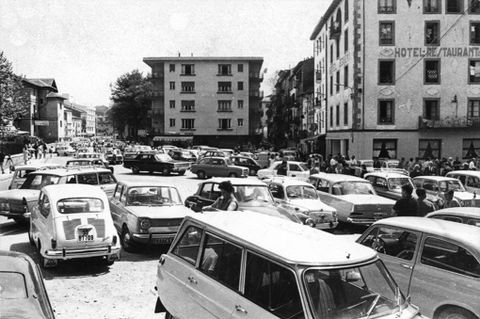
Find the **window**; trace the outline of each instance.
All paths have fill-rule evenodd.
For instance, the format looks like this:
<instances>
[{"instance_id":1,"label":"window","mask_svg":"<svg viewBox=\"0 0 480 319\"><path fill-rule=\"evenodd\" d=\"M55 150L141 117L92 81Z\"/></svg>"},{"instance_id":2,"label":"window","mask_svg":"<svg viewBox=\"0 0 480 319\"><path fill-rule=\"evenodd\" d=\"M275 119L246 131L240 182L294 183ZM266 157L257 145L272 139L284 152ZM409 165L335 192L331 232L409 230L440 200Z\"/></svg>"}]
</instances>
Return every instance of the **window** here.
<instances>
[{"instance_id":1,"label":"window","mask_svg":"<svg viewBox=\"0 0 480 319\"><path fill-rule=\"evenodd\" d=\"M218 75L231 75L231 64L219 64L218 67Z\"/></svg>"},{"instance_id":2,"label":"window","mask_svg":"<svg viewBox=\"0 0 480 319\"><path fill-rule=\"evenodd\" d=\"M425 45L440 45L440 22L436 21L426 21L425 24Z\"/></svg>"},{"instance_id":3,"label":"window","mask_svg":"<svg viewBox=\"0 0 480 319\"><path fill-rule=\"evenodd\" d=\"M231 105L232 101L230 100L219 100L218 103L218 107L217 112L231 112L232 110Z\"/></svg>"},{"instance_id":4,"label":"window","mask_svg":"<svg viewBox=\"0 0 480 319\"><path fill-rule=\"evenodd\" d=\"M397 158L397 140L395 139L373 139L373 158L393 158L391 159Z\"/></svg>"},{"instance_id":5,"label":"window","mask_svg":"<svg viewBox=\"0 0 480 319\"><path fill-rule=\"evenodd\" d=\"M201 271L219 282L232 289L238 290L240 275L240 271L242 255L242 249L216 237L206 233L205 240L205 244L202 253L200 268Z\"/></svg>"},{"instance_id":6,"label":"window","mask_svg":"<svg viewBox=\"0 0 480 319\"><path fill-rule=\"evenodd\" d=\"M469 83L472 84L476 83L480 83L480 59L470 59L469 62Z\"/></svg>"},{"instance_id":7,"label":"window","mask_svg":"<svg viewBox=\"0 0 480 319\"><path fill-rule=\"evenodd\" d=\"M349 45L348 40L348 30L347 28L344 32L344 52L347 52L348 50Z\"/></svg>"},{"instance_id":8,"label":"window","mask_svg":"<svg viewBox=\"0 0 480 319\"><path fill-rule=\"evenodd\" d=\"M462 154L462 158L471 158L475 157L475 158L479 157L480 151L480 139L463 139Z\"/></svg>"},{"instance_id":9,"label":"window","mask_svg":"<svg viewBox=\"0 0 480 319\"><path fill-rule=\"evenodd\" d=\"M279 318L291 318L296 317L300 318L304 317L301 301L294 273L288 269L250 252L247 252L247 259L245 277L245 289L244 296L259 306L272 313Z\"/></svg>"},{"instance_id":10,"label":"window","mask_svg":"<svg viewBox=\"0 0 480 319\"><path fill-rule=\"evenodd\" d=\"M439 139L420 139L419 142L419 153L418 157L421 158L425 159L432 158L441 158L441 140Z\"/></svg>"},{"instance_id":11,"label":"window","mask_svg":"<svg viewBox=\"0 0 480 319\"><path fill-rule=\"evenodd\" d=\"M424 13L441 13L441 0L423 0Z\"/></svg>"},{"instance_id":12,"label":"window","mask_svg":"<svg viewBox=\"0 0 480 319\"><path fill-rule=\"evenodd\" d=\"M470 252L464 248L450 242L431 237L426 239L424 245L421 257L421 263L427 265L446 270L452 272L476 278L480 278L480 264Z\"/></svg>"},{"instance_id":13,"label":"window","mask_svg":"<svg viewBox=\"0 0 480 319\"><path fill-rule=\"evenodd\" d=\"M393 45L395 44L394 39L394 21L380 21L379 24L379 44L382 45Z\"/></svg>"},{"instance_id":14,"label":"window","mask_svg":"<svg viewBox=\"0 0 480 319\"><path fill-rule=\"evenodd\" d=\"M470 119L474 120L479 120L480 118L480 100L476 99L469 99L468 102L467 118Z\"/></svg>"},{"instance_id":15,"label":"window","mask_svg":"<svg viewBox=\"0 0 480 319\"><path fill-rule=\"evenodd\" d=\"M480 4L479 0L468 0L469 13L480 13Z\"/></svg>"},{"instance_id":16,"label":"window","mask_svg":"<svg viewBox=\"0 0 480 319\"><path fill-rule=\"evenodd\" d=\"M184 112L194 112L195 110L195 100L182 100L181 103L181 111Z\"/></svg>"},{"instance_id":17,"label":"window","mask_svg":"<svg viewBox=\"0 0 480 319\"><path fill-rule=\"evenodd\" d=\"M385 14L391 14L396 12L396 0L378 0L378 13Z\"/></svg>"},{"instance_id":18,"label":"window","mask_svg":"<svg viewBox=\"0 0 480 319\"><path fill-rule=\"evenodd\" d=\"M406 260L412 260L414 256L418 240L418 236L416 234L400 228L381 227L377 227L372 229L370 233L362 240L361 244L372 248L378 252L384 254ZM384 244L388 241L388 245Z\"/></svg>"},{"instance_id":19,"label":"window","mask_svg":"<svg viewBox=\"0 0 480 319\"><path fill-rule=\"evenodd\" d=\"M175 127L175 119L169 119L169 126L171 127Z\"/></svg>"},{"instance_id":20,"label":"window","mask_svg":"<svg viewBox=\"0 0 480 319\"><path fill-rule=\"evenodd\" d=\"M243 90L244 89L244 85L242 84L245 84L241 81L239 81L238 84L238 90Z\"/></svg>"},{"instance_id":21,"label":"window","mask_svg":"<svg viewBox=\"0 0 480 319\"><path fill-rule=\"evenodd\" d=\"M219 125L218 129L221 130L227 130L231 129L231 119L219 119Z\"/></svg>"},{"instance_id":22,"label":"window","mask_svg":"<svg viewBox=\"0 0 480 319\"><path fill-rule=\"evenodd\" d=\"M170 109L174 109L175 107L175 100L171 100L169 101Z\"/></svg>"},{"instance_id":23,"label":"window","mask_svg":"<svg viewBox=\"0 0 480 319\"><path fill-rule=\"evenodd\" d=\"M243 64L238 64L237 67L237 71L239 72L243 72Z\"/></svg>"},{"instance_id":24,"label":"window","mask_svg":"<svg viewBox=\"0 0 480 319\"><path fill-rule=\"evenodd\" d=\"M336 126L339 126L340 124L340 112L339 107L341 106L337 105L336 106L336 122L335 120Z\"/></svg>"},{"instance_id":25,"label":"window","mask_svg":"<svg viewBox=\"0 0 480 319\"><path fill-rule=\"evenodd\" d=\"M480 45L480 22L471 22L470 25L470 44L473 45Z\"/></svg>"},{"instance_id":26,"label":"window","mask_svg":"<svg viewBox=\"0 0 480 319\"><path fill-rule=\"evenodd\" d=\"M182 93L191 92L195 92L195 82L181 82L181 91Z\"/></svg>"},{"instance_id":27,"label":"window","mask_svg":"<svg viewBox=\"0 0 480 319\"><path fill-rule=\"evenodd\" d=\"M182 64L181 76L182 75L195 75L194 66L194 64Z\"/></svg>"},{"instance_id":28,"label":"window","mask_svg":"<svg viewBox=\"0 0 480 319\"><path fill-rule=\"evenodd\" d=\"M344 67L344 81L343 86L344 84L344 89L348 88L349 86L348 87L349 81L348 83L349 70L348 65Z\"/></svg>"},{"instance_id":29,"label":"window","mask_svg":"<svg viewBox=\"0 0 480 319\"><path fill-rule=\"evenodd\" d=\"M333 127L333 106L331 106L330 109L330 127Z\"/></svg>"},{"instance_id":30,"label":"window","mask_svg":"<svg viewBox=\"0 0 480 319\"><path fill-rule=\"evenodd\" d=\"M349 4L348 0L344 0L344 18L345 22L347 22L349 18Z\"/></svg>"},{"instance_id":31,"label":"window","mask_svg":"<svg viewBox=\"0 0 480 319\"><path fill-rule=\"evenodd\" d=\"M425 84L440 84L440 60L438 59L425 59L424 62L424 80Z\"/></svg>"},{"instance_id":32,"label":"window","mask_svg":"<svg viewBox=\"0 0 480 319\"><path fill-rule=\"evenodd\" d=\"M195 119L182 119L182 129L189 130L193 130L195 128L194 123Z\"/></svg>"},{"instance_id":33,"label":"window","mask_svg":"<svg viewBox=\"0 0 480 319\"><path fill-rule=\"evenodd\" d=\"M395 82L395 61L393 60L379 60L379 84L394 84Z\"/></svg>"},{"instance_id":34,"label":"window","mask_svg":"<svg viewBox=\"0 0 480 319\"><path fill-rule=\"evenodd\" d=\"M446 13L462 13L463 11L463 4L464 0L446 0Z\"/></svg>"},{"instance_id":35,"label":"window","mask_svg":"<svg viewBox=\"0 0 480 319\"><path fill-rule=\"evenodd\" d=\"M334 63L333 62L334 48L332 43L331 45L330 48L330 63Z\"/></svg>"},{"instance_id":36,"label":"window","mask_svg":"<svg viewBox=\"0 0 480 319\"><path fill-rule=\"evenodd\" d=\"M175 82L173 81L172 80L169 84L170 90L175 90Z\"/></svg>"},{"instance_id":37,"label":"window","mask_svg":"<svg viewBox=\"0 0 480 319\"><path fill-rule=\"evenodd\" d=\"M344 125L348 125L348 103L344 103Z\"/></svg>"},{"instance_id":38,"label":"window","mask_svg":"<svg viewBox=\"0 0 480 319\"><path fill-rule=\"evenodd\" d=\"M231 93L232 91L232 87L231 82L218 82L218 92L219 92L226 93L224 92Z\"/></svg>"},{"instance_id":39,"label":"window","mask_svg":"<svg viewBox=\"0 0 480 319\"><path fill-rule=\"evenodd\" d=\"M340 71L337 71L336 74L336 84L335 82L336 90L337 94L340 90Z\"/></svg>"},{"instance_id":40,"label":"window","mask_svg":"<svg viewBox=\"0 0 480 319\"><path fill-rule=\"evenodd\" d=\"M239 127L243 127L244 122L243 119L237 119L237 126Z\"/></svg>"},{"instance_id":41,"label":"window","mask_svg":"<svg viewBox=\"0 0 480 319\"><path fill-rule=\"evenodd\" d=\"M175 64L170 64L169 67L169 72L175 72Z\"/></svg>"},{"instance_id":42,"label":"window","mask_svg":"<svg viewBox=\"0 0 480 319\"><path fill-rule=\"evenodd\" d=\"M394 100L379 100L378 103L378 119L377 123L380 125L390 124L394 124Z\"/></svg>"},{"instance_id":43,"label":"window","mask_svg":"<svg viewBox=\"0 0 480 319\"><path fill-rule=\"evenodd\" d=\"M333 76L330 76L330 95L333 95Z\"/></svg>"},{"instance_id":44,"label":"window","mask_svg":"<svg viewBox=\"0 0 480 319\"><path fill-rule=\"evenodd\" d=\"M195 265L200 248L200 246L202 235L202 230L199 228L193 226L189 226L183 233L181 238L174 249L172 253L177 256L183 259L189 263Z\"/></svg>"},{"instance_id":45,"label":"window","mask_svg":"<svg viewBox=\"0 0 480 319\"><path fill-rule=\"evenodd\" d=\"M440 103L439 99L425 99L424 102L423 118L429 120L439 120L440 118Z\"/></svg>"},{"instance_id":46,"label":"window","mask_svg":"<svg viewBox=\"0 0 480 319\"><path fill-rule=\"evenodd\" d=\"M243 109L244 105L244 101L242 100L237 100L237 105L238 109Z\"/></svg>"}]
</instances>

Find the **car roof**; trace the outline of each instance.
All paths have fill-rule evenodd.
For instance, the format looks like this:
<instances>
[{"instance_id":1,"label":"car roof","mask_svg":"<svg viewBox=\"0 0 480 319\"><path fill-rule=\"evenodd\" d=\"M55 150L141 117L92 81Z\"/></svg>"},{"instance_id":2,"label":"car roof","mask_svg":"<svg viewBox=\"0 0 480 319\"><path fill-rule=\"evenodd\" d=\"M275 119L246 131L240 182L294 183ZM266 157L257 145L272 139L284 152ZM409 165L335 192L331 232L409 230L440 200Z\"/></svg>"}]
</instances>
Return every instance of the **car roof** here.
<instances>
[{"instance_id":1,"label":"car roof","mask_svg":"<svg viewBox=\"0 0 480 319\"><path fill-rule=\"evenodd\" d=\"M297 161L295 161L287 160L287 164L305 164L305 162ZM275 161L274 164L282 163L283 161L281 160L279 161Z\"/></svg>"},{"instance_id":2,"label":"car roof","mask_svg":"<svg viewBox=\"0 0 480 319\"><path fill-rule=\"evenodd\" d=\"M426 215L426 217L428 217L440 215L444 215L459 216L463 217L480 218L480 208L478 207L453 207L451 208L446 208L432 212Z\"/></svg>"},{"instance_id":3,"label":"car roof","mask_svg":"<svg viewBox=\"0 0 480 319\"><path fill-rule=\"evenodd\" d=\"M471 176L480 177L480 171L476 171L462 170L457 170L455 171L451 171L446 174L448 175L455 174L466 175Z\"/></svg>"},{"instance_id":4,"label":"car roof","mask_svg":"<svg viewBox=\"0 0 480 319\"><path fill-rule=\"evenodd\" d=\"M55 163L37 163L39 164L34 164L20 165L15 167L15 170L28 170L32 169L51 168L59 168L63 167L63 165Z\"/></svg>"},{"instance_id":5,"label":"car roof","mask_svg":"<svg viewBox=\"0 0 480 319\"><path fill-rule=\"evenodd\" d=\"M393 172L385 171L380 171L376 172L373 172L365 174L365 178L369 176L375 176L387 178L410 178L410 177L403 174Z\"/></svg>"},{"instance_id":6,"label":"car roof","mask_svg":"<svg viewBox=\"0 0 480 319\"><path fill-rule=\"evenodd\" d=\"M364 179L359 177L344 174L326 173L319 173L309 176L311 177L315 177L320 178L334 182L350 181L369 182Z\"/></svg>"},{"instance_id":7,"label":"car roof","mask_svg":"<svg viewBox=\"0 0 480 319\"><path fill-rule=\"evenodd\" d=\"M204 181L199 184L202 184L208 182L220 183L224 181L229 181L231 182L233 186L254 185L262 186L266 186L266 183L258 179L252 178L221 178L215 177Z\"/></svg>"},{"instance_id":8,"label":"car roof","mask_svg":"<svg viewBox=\"0 0 480 319\"><path fill-rule=\"evenodd\" d=\"M108 202L105 192L101 189L95 186L84 184L56 184L42 187L42 192L46 194L50 197L51 201L55 202L61 199L66 198L93 197L100 198L104 200L104 202Z\"/></svg>"},{"instance_id":9,"label":"car roof","mask_svg":"<svg viewBox=\"0 0 480 319\"><path fill-rule=\"evenodd\" d=\"M40 171L36 171L29 174L33 174L54 175L61 176L65 176L70 175L73 173L81 173L106 172L111 172L110 170L106 168L96 167L83 167L79 166L81 167L76 167L57 169L46 170Z\"/></svg>"},{"instance_id":10,"label":"car roof","mask_svg":"<svg viewBox=\"0 0 480 319\"><path fill-rule=\"evenodd\" d=\"M480 228L455 222L438 219L419 217L391 217L375 222L374 225L380 224L399 227L407 229L413 230L450 238L451 239L462 243L469 246L473 245L480 251Z\"/></svg>"},{"instance_id":11,"label":"car roof","mask_svg":"<svg viewBox=\"0 0 480 319\"><path fill-rule=\"evenodd\" d=\"M421 179L431 180L438 181L443 181L447 180L458 181L456 178L441 176L418 176L413 178L414 180Z\"/></svg>"},{"instance_id":12,"label":"car roof","mask_svg":"<svg viewBox=\"0 0 480 319\"><path fill-rule=\"evenodd\" d=\"M227 213L223 212L204 213L186 217L186 220L190 219L198 221L214 229L219 233L224 234L240 242L247 242L251 247L292 264L299 264L321 266L343 265L361 262L375 258L377 255L375 251L367 247L355 243L350 240L306 226L281 219L250 211L232 211ZM329 247L323 250L322 247Z\"/></svg>"},{"instance_id":13,"label":"car roof","mask_svg":"<svg viewBox=\"0 0 480 319\"><path fill-rule=\"evenodd\" d=\"M268 180L268 183L274 183L281 184L285 186L298 185L313 187L313 185L309 183L297 179L286 177L280 177L276 176Z\"/></svg>"},{"instance_id":14,"label":"car roof","mask_svg":"<svg viewBox=\"0 0 480 319\"><path fill-rule=\"evenodd\" d=\"M157 186L162 187L160 186L167 187L172 187L176 188L177 187L171 184L159 181L144 181L146 182L140 181L127 181L123 180L118 182L119 185L124 185L128 187L155 187Z\"/></svg>"},{"instance_id":15,"label":"car roof","mask_svg":"<svg viewBox=\"0 0 480 319\"><path fill-rule=\"evenodd\" d=\"M0 250L0 272L7 271L17 272L24 273L29 273L29 267L34 264L33 260L26 254L14 251L10 251ZM29 263L33 263L30 265Z\"/></svg>"}]
</instances>

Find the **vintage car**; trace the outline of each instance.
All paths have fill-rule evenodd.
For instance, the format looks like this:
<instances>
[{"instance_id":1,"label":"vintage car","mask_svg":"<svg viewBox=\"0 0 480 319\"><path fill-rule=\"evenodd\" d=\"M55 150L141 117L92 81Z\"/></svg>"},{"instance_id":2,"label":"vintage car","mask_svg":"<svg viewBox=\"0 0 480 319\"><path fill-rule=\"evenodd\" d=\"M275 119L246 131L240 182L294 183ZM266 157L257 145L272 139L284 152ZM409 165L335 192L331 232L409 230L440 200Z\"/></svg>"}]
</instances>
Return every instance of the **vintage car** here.
<instances>
[{"instance_id":1,"label":"vintage car","mask_svg":"<svg viewBox=\"0 0 480 319\"><path fill-rule=\"evenodd\" d=\"M444 220L420 217L394 217L379 221L369 227L356 242L375 249L402 290L410 297L412 302L422 306L422 314L434 319L454 318L471 319L476 319L480 313L480 228Z\"/></svg>"},{"instance_id":2,"label":"vintage car","mask_svg":"<svg viewBox=\"0 0 480 319\"><path fill-rule=\"evenodd\" d=\"M452 171L447 173L445 177L450 177L455 178L461 181L467 191L473 193L480 195L480 171L462 170L458 170L460 171Z\"/></svg>"},{"instance_id":3,"label":"vintage car","mask_svg":"<svg viewBox=\"0 0 480 319\"><path fill-rule=\"evenodd\" d=\"M199 179L211 177L248 177L249 173L249 169L244 167L233 165L230 159L223 157L206 157L199 160L197 164L192 164L190 170L192 173L197 175Z\"/></svg>"},{"instance_id":4,"label":"vintage car","mask_svg":"<svg viewBox=\"0 0 480 319\"><path fill-rule=\"evenodd\" d=\"M27 318L50 319L54 319L54 312L51 306L47 292L44 285L42 274L37 265L29 256L23 253L12 251L0 251L0 318Z\"/></svg>"},{"instance_id":5,"label":"vintage car","mask_svg":"<svg viewBox=\"0 0 480 319\"><path fill-rule=\"evenodd\" d=\"M369 225L376 220L392 216L392 211L395 201L377 195L371 184L367 180L357 177L349 175L325 173L320 173L310 176L309 181L317 190L322 202L337 209L338 218L340 222L364 225Z\"/></svg>"},{"instance_id":6,"label":"vintage car","mask_svg":"<svg viewBox=\"0 0 480 319\"><path fill-rule=\"evenodd\" d=\"M428 218L433 218L446 220L461 223L475 226L480 227L480 208L474 207L454 207L450 208L441 209L430 213L424 216Z\"/></svg>"},{"instance_id":7,"label":"vintage car","mask_svg":"<svg viewBox=\"0 0 480 319\"><path fill-rule=\"evenodd\" d=\"M200 160L206 157L229 157L229 153L218 150L208 150L206 151L200 152L198 160Z\"/></svg>"},{"instance_id":8,"label":"vintage car","mask_svg":"<svg viewBox=\"0 0 480 319\"><path fill-rule=\"evenodd\" d=\"M74 156L76 152L70 145L58 145L60 146L56 146L55 151L58 155L59 156Z\"/></svg>"},{"instance_id":9,"label":"vintage car","mask_svg":"<svg viewBox=\"0 0 480 319\"><path fill-rule=\"evenodd\" d=\"M178 190L174 186L163 183L153 182L144 183L140 182L119 182L112 197L110 199L110 207L113 220L116 229L119 235L124 250L132 252L139 248L141 244L170 244L177 231L184 217L194 212L192 210L184 206Z\"/></svg>"},{"instance_id":10,"label":"vintage car","mask_svg":"<svg viewBox=\"0 0 480 319\"><path fill-rule=\"evenodd\" d=\"M20 188L26 179L26 176L30 173L39 170L43 170L64 167L60 164L50 163L32 163L34 164L20 165L14 168L13 176L8 189L15 189Z\"/></svg>"},{"instance_id":11,"label":"vintage car","mask_svg":"<svg viewBox=\"0 0 480 319\"><path fill-rule=\"evenodd\" d=\"M168 154L172 159L181 161L185 161L193 163L197 161L197 157L193 152L189 150L179 149L173 149L168 152Z\"/></svg>"},{"instance_id":12,"label":"vintage car","mask_svg":"<svg viewBox=\"0 0 480 319\"><path fill-rule=\"evenodd\" d=\"M111 150L106 152L104 156L105 160L110 164L122 164L123 162L123 155L121 151L117 149L113 149Z\"/></svg>"},{"instance_id":13,"label":"vintage car","mask_svg":"<svg viewBox=\"0 0 480 319\"><path fill-rule=\"evenodd\" d=\"M179 175L184 175L186 171L190 167L191 163L184 161L177 161L172 159L168 154L164 154L149 152L139 154L135 157L131 159L127 158L124 159L124 166L131 168L133 174L138 174L142 171L146 171L152 174L155 172L161 172L165 176L175 173Z\"/></svg>"},{"instance_id":14,"label":"vintage car","mask_svg":"<svg viewBox=\"0 0 480 319\"><path fill-rule=\"evenodd\" d=\"M113 174L114 170L114 167L110 166L108 162L103 160L99 158L79 158L75 159L69 160L65 163L67 168L80 167L97 167L109 169Z\"/></svg>"},{"instance_id":15,"label":"vintage car","mask_svg":"<svg viewBox=\"0 0 480 319\"><path fill-rule=\"evenodd\" d=\"M103 168L73 168L69 169L55 169L35 171L27 175L26 180L19 189L0 191L0 214L14 220L20 224L28 220L33 206L37 203L40 190L43 186L54 184L83 184L96 185L104 191L108 196L112 195L117 182L111 171Z\"/></svg>"},{"instance_id":16,"label":"vintage car","mask_svg":"<svg viewBox=\"0 0 480 319\"><path fill-rule=\"evenodd\" d=\"M300 318L318 319L329 318L382 318L415 319L422 318L417 307L411 305L401 292L375 251L350 241L343 240L332 234L254 212L217 212L186 217L167 253L162 255L157 266L156 292L158 297L155 312L166 312L165 318L243 318L247 319Z\"/></svg>"},{"instance_id":17,"label":"vintage car","mask_svg":"<svg viewBox=\"0 0 480 319\"><path fill-rule=\"evenodd\" d=\"M229 180L235 189L234 194L238 202L238 209L242 211L247 210L256 212L293 221L294 222L312 225L309 217L300 213L294 214L279 206L275 201L268 189L268 185L261 181L253 179L231 178ZM200 183L196 193L186 198L184 205L197 212L202 212L203 207L208 206L213 204L217 198L221 196L221 192L219 188L219 184L226 179L218 178L213 178Z\"/></svg>"},{"instance_id":18,"label":"vintage car","mask_svg":"<svg viewBox=\"0 0 480 319\"><path fill-rule=\"evenodd\" d=\"M438 176L419 176L412 179L416 188L424 188L426 191L427 199L435 203L438 207L442 207L445 199L444 193L450 190L454 190L454 197L459 201L461 206L466 207L470 206L475 207L480 207L480 197L475 194L466 191L461 182L457 178Z\"/></svg>"},{"instance_id":19,"label":"vintage car","mask_svg":"<svg viewBox=\"0 0 480 319\"><path fill-rule=\"evenodd\" d=\"M233 163L235 165L245 167L249 169L249 174L253 176L256 175L258 170L261 169L260 165L253 159L249 157L236 155L235 156L231 156L230 159Z\"/></svg>"},{"instance_id":20,"label":"vintage car","mask_svg":"<svg viewBox=\"0 0 480 319\"><path fill-rule=\"evenodd\" d=\"M287 169L286 176L305 181L307 181L310 175L310 171L305 163L301 162L293 161L287 161ZM277 176L278 169L283 162L281 161L275 161L269 168L257 170L257 174L258 178L262 179L271 178Z\"/></svg>"},{"instance_id":21,"label":"vintage car","mask_svg":"<svg viewBox=\"0 0 480 319\"><path fill-rule=\"evenodd\" d=\"M408 176L400 173L380 171L365 174L364 178L370 182L378 195L395 200L398 200L402 198L402 192L401 187L406 184L410 184L414 190L415 188L412 179ZM415 198L417 198L415 192L411 195Z\"/></svg>"},{"instance_id":22,"label":"vintage car","mask_svg":"<svg viewBox=\"0 0 480 319\"><path fill-rule=\"evenodd\" d=\"M314 187L309 183L287 178L273 178L272 180L267 182L270 191L276 202L279 206L288 210L295 214L300 214L308 216L310 218L311 226L320 229L332 229L336 228L338 224L337 215L337 210L321 202L320 198Z\"/></svg>"},{"instance_id":23,"label":"vintage car","mask_svg":"<svg viewBox=\"0 0 480 319\"><path fill-rule=\"evenodd\" d=\"M112 265L119 257L120 245L113 222L106 194L96 187L88 185L50 185L42 188L38 198L38 203L33 208L30 219L29 238L31 244L37 246L41 267L54 267L61 260L95 257L107 265Z\"/></svg>"}]
</instances>

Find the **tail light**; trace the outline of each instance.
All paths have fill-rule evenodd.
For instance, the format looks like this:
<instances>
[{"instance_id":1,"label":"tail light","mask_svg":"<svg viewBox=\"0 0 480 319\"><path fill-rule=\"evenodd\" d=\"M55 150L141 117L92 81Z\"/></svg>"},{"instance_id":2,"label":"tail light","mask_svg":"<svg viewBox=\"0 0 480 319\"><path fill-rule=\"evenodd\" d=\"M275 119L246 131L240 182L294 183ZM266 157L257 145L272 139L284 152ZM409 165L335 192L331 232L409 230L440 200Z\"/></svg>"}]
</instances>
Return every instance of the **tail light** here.
<instances>
[{"instance_id":1,"label":"tail light","mask_svg":"<svg viewBox=\"0 0 480 319\"><path fill-rule=\"evenodd\" d=\"M51 239L51 245L52 249L56 249L57 245L57 241L55 239Z\"/></svg>"}]
</instances>

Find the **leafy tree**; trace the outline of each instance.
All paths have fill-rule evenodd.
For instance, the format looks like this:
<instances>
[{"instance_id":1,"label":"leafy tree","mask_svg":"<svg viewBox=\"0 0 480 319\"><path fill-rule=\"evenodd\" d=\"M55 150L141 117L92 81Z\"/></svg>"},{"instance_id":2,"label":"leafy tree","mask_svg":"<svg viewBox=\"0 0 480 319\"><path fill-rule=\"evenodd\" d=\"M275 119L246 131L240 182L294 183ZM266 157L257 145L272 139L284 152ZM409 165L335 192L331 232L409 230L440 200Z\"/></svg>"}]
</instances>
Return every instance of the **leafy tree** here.
<instances>
[{"instance_id":1,"label":"leafy tree","mask_svg":"<svg viewBox=\"0 0 480 319\"><path fill-rule=\"evenodd\" d=\"M144 129L150 127L150 122L149 111L151 107L152 85L149 77L144 77L142 73L138 70L133 71L122 75L116 81L112 88L111 97L113 105L109 110L107 115L113 124L114 128L122 133L126 126L134 129L134 138L137 138L138 129Z\"/></svg>"},{"instance_id":2,"label":"leafy tree","mask_svg":"<svg viewBox=\"0 0 480 319\"><path fill-rule=\"evenodd\" d=\"M22 78L19 76L14 74L12 68L12 64L5 56L3 52L0 52L0 124L7 120L14 120L20 117L28 114L29 104L26 96L23 91Z\"/></svg>"}]
</instances>

